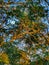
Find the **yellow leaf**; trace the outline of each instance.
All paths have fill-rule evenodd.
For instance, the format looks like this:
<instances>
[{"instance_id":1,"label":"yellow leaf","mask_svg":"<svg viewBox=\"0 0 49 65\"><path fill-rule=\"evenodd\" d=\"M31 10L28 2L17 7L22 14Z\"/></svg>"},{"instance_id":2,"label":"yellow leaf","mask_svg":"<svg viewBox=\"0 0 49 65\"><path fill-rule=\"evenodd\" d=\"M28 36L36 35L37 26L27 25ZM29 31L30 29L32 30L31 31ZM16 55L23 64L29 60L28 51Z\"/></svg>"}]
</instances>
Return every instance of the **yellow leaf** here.
<instances>
[{"instance_id":1,"label":"yellow leaf","mask_svg":"<svg viewBox=\"0 0 49 65\"><path fill-rule=\"evenodd\" d=\"M45 60L49 61L49 56L47 56L46 55Z\"/></svg>"},{"instance_id":2,"label":"yellow leaf","mask_svg":"<svg viewBox=\"0 0 49 65\"><path fill-rule=\"evenodd\" d=\"M1 56L2 60L5 64L9 64L9 59L7 54L5 53L0 53L0 58Z\"/></svg>"}]
</instances>

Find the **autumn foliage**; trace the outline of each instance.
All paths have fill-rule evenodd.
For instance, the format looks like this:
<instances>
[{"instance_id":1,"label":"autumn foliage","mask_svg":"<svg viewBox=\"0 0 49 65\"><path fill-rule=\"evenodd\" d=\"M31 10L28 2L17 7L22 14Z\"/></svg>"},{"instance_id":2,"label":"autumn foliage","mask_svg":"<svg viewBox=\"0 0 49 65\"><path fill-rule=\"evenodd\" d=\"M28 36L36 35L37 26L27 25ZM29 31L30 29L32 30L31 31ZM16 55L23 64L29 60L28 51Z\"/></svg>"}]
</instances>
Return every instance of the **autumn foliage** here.
<instances>
[{"instance_id":1,"label":"autumn foliage","mask_svg":"<svg viewBox=\"0 0 49 65\"><path fill-rule=\"evenodd\" d=\"M19 1L20 2L13 2L9 0L6 4L4 1L1 1L0 7L1 11L0 16L0 65L49 65L49 24L47 20L47 24L46 22L45 24L44 17L47 17L47 14L44 13L46 13L44 7L45 9L45 7L41 5L39 0L38 0L35 2L31 0L27 0L23 2Z\"/></svg>"}]
</instances>

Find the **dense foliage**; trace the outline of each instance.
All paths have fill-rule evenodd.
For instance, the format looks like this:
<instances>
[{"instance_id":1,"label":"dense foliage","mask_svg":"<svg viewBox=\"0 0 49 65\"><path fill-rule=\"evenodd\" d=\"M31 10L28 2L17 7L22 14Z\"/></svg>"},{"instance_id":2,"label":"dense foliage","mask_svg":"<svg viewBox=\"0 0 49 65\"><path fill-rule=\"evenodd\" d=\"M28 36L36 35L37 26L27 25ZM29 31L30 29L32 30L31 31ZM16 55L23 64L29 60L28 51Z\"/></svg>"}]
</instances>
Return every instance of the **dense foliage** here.
<instances>
[{"instance_id":1,"label":"dense foliage","mask_svg":"<svg viewBox=\"0 0 49 65\"><path fill-rule=\"evenodd\" d=\"M47 1L48 0L43 0L43 2L40 0L22 0L24 1L20 0L21 1L16 0L16 2L13 0L7 0L7 2L3 0L0 0L0 65L49 65L49 2L48 4L49 0ZM48 10L47 8L48 6Z\"/></svg>"}]
</instances>

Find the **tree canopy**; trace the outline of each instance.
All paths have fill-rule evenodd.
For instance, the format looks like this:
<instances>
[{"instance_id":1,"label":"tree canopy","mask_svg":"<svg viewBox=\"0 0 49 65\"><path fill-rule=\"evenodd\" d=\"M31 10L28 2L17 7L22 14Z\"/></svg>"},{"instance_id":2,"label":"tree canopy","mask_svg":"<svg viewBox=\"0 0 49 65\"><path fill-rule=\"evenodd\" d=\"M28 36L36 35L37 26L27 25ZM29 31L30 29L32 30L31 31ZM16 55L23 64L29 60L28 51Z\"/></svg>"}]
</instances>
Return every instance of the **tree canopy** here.
<instances>
[{"instance_id":1,"label":"tree canopy","mask_svg":"<svg viewBox=\"0 0 49 65\"><path fill-rule=\"evenodd\" d=\"M0 65L49 65L49 0L42 0L44 1L40 0L10 0L4 1L6 0L0 0Z\"/></svg>"}]
</instances>

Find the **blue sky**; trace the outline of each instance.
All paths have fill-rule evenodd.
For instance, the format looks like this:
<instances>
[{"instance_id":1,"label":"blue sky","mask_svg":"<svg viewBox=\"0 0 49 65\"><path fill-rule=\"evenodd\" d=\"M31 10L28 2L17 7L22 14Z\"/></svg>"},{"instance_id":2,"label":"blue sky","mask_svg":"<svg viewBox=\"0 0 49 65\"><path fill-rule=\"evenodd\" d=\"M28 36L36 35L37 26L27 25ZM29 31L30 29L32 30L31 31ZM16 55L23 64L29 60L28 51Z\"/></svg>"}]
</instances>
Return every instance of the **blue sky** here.
<instances>
[{"instance_id":1,"label":"blue sky","mask_svg":"<svg viewBox=\"0 0 49 65\"><path fill-rule=\"evenodd\" d=\"M22 2L26 0L10 0L12 1L16 1L15 2L19 1L23 1ZM8 2L8 0L3 0L6 2Z\"/></svg>"}]
</instances>

